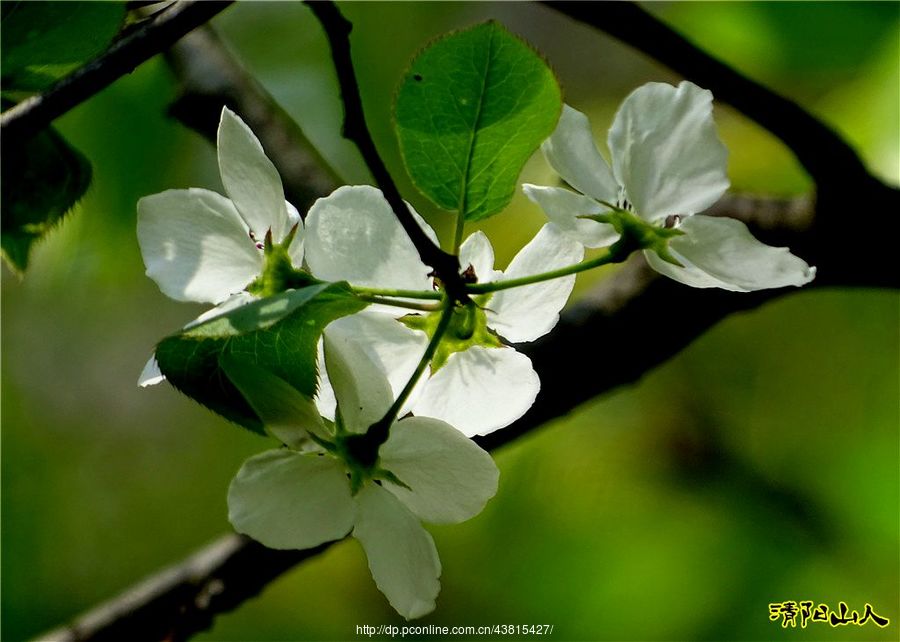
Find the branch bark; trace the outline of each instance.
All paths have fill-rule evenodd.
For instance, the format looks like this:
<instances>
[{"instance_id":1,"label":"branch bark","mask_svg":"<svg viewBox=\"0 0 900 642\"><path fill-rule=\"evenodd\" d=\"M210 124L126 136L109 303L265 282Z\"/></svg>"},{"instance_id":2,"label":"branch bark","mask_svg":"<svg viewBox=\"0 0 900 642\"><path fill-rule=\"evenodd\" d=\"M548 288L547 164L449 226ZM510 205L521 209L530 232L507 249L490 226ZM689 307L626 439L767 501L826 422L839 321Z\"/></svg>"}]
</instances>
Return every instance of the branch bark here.
<instances>
[{"instance_id":1,"label":"branch bark","mask_svg":"<svg viewBox=\"0 0 900 642\"><path fill-rule=\"evenodd\" d=\"M776 290L747 294L691 289L655 274L636 256L563 316L557 329L542 340L519 348L531 358L542 380L542 390L533 408L515 424L476 441L486 449L495 450L606 391L634 381L681 350L718 321L736 311L752 309L772 299L791 294L792 290ZM226 536L170 568L147 579L112 600L88 612L69 625L40 637L58 642L78 642L104 640L181 640L209 627L217 614L227 612L259 593L270 582L302 561L323 552L330 544L306 551L273 551L241 535ZM813 203L809 198L782 200L743 196L728 196L708 213L742 219L759 235L798 239L806 233L815 215ZM588 360L602 356L604 363L617 364L592 377L581 377L571 369L571 354L576 352ZM878 277L853 283L862 287L877 285ZM597 337L617 337L615 342L597 342ZM826 282L813 281L813 287L828 287Z\"/></svg>"},{"instance_id":2,"label":"branch bark","mask_svg":"<svg viewBox=\"0 0 900 642\"><path fill-rule=\"evenodd\" d=\"M334 3L329 1L306 1L307 5L313 12L321 24L328 39L344 105L345 112L343 136L356 144L375 180L405 231L416 248L423 263L433 268L435 275L441 280L448 295L456 301L464 302L468 300L457 257L444 251L427 237L410 212L377 150L366 123L361 98L352 60L349 36L353 25L344 18Z\"/></svg>"},{"instance_id":3,"label":"branch bark","mask_svg":"<svg viewBox=\"0 0 900 642\"><path fill-rule=\"evenodd\" d=\"M818 184L835 177L859 179L867 175L866 169L853 149L830 128L798 105L749 78L702 50L638 5L630 2L605 2L593 3L563 1L543 3L548 7L592 27L599 29L642 52L699 85L712 91L717 101L728 103L782 140L793 152Z\"/></svg>"},{"instance_id":4,"label":"branch bark","mask_svg":"<svg viewBox=\"0 0 900 642\"><path fill-rule=\"evenodd\" d=\"M623 2L546 2L547 6L587 25L603 31L640 51L712 92L717 100L726 102L776 136L794 153L816 183L816 215L807 233L796 239L791 247L810 263L820 266L816 282L850 285L875 279L873 285L896 287L900 276L893 267L884 265L883 251L893 254L893 250L883 246L884 237L896 238L900 232L900 191L885 184L871 174L851 146L826 124L795 103L743 75L699 48L636 4Z\"/></svg>"},{"instance_id":5,"label":"branch bark","mask_svg":"<svg viewBox=\"0 0 900 642\"><path fill-rule=\"evenodd\" d=\"M304 215L316 199L330 193L341 184L336 173L313 148L300 127L229 51L209 24L197 29L180 40L164 55L178 82L179 95L169 108L169 114L187 127L198 132L215 146L216 132L223 105L227 106L239 115L258 136L268 157L273 160L282 178L286 198Z\"/></svg>"},{"instance_id":6,"label":"branch bark","mask_svg":"<svg viewBox=\"0 0 900 642\"><path fill-rule=\"evenodd\" d=\"M661 24L645 32L637 27L647 24L647 15L637 8L609 8L613 3L587 3L593 12L637 24L616 28L629 43L662 58L664 63L729 98L733 105L783 139L819 181L818 198L781 199L728 195L706 214L735 217L747 223L758 237L771 244L787 245L819 267L817 279L804 289L838 286L898 288L898 273L891 262L900 194L869 175L851 149L823 124L797 106L787 107L768 90L756 85L748 102L736 94L744 82L734 78L735 72L701 52L687 50ZM477 440L483 447L494 450L604 392L636 380L684 348L722 318L794 292L775 290L746 294L688 288L652 273L640 257L634 257L563 316L555 331L534 344L519 347L532 360L542 380L542 391L532 409L511 427ZM42 637L63 642L128 638L132 640L183 639L209 626L216 614L228 611L258 593L266 584L301 561L322 552L328 545L309 551L272 551L244 537L231 534L60 629ZM866 225L880 225L882 232L864 234L864 243L846 234L853 211L841 208L864 201ZM577 377L571 368L569 355L575 352L587 360L601 357L606 364L616 364L591 377ZM240 102L266 101L251 84L228 85L215 90ZM834 153L848 174L838 181L823 167ZM290 125L276 122L285 115L275 109L273 120L260 125L290 132ZM215 128L217 112L208 123L191 125L197 129ZM707 75L692 73L692 64L708 67ZM784 106L788 113L771 116L764 112ZM283 176L288 176L280 158L272 155ZM814 159L818 139L822 144L821 159ZM652 44L653 39L670 40L667 46ZM793 125L806 133L799 136L790 131ZM596 337L615 337L615 341L599 342ZM567 10L579 10L574 2Z\"/></svg>"},{"instance_id":7,"label":"branch bark","mask_svg":"<svg viewBox=\"0 0 900 642\"><path fill-rule=\"evenodd\" d=\"M184 0L161 12L146 24L115 43L103 54L59 81L44 92L24 100L0 115L0 127L3 135L24 139L49 125L52 121L97 93L156 54L168 48L181 37L209 20L231 4L231 0L223 1L192 1Z\"/></svg>"}]
</instances>

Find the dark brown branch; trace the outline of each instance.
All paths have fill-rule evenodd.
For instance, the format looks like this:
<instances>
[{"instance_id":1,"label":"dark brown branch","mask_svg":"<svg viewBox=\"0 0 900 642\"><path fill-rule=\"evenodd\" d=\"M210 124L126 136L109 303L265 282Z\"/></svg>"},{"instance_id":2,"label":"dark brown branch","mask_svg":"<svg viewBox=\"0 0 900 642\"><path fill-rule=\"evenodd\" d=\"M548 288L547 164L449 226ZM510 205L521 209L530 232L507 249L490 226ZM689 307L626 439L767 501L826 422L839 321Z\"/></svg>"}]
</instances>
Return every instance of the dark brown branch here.
<instances>
[{"instance_id":1,"label":"dark brown branch","mask_svg":"<svg viewBox=\"0 0 900 642\"><path fill-rule=\"evenodd\" d=\"M429 239L416 222L403 200L374 143L366 122L361 98L352 60L349 36L353 25L344 18L334 3L329 1L307 1L307 5L313 12L321 24L327 36L331 50L345 112L343 130L343 136L356 144L375 180L405 231L416 248L422 261L433 269L435 274L442 282L448 294L458 301L468 301L457 257L447 253Z\"/></svg>"},{"instance_id":2,"label":"dark brown branch","mask_svg":"<svg viewBox=\"0 0 900 642\"><path fill-rule=\"evenodd\" d=\"M637 5L629 2L547 2L546 6L603 31L646 54L685 77L712 91L716 100L728 103L782 140L794 153L813 178L821 184L831 179L861 181L867 174L866 169L853 149L829 127L795 103L754 81L700 49L674 30Z\"/></svg>"},{"instance_id":3,"label":"dark brown branch","mask_svg":"<svg viewBox=\"0 0 900 642\"><path fill-rule=\"evenodd\" d=\"M797 104L752 80L698 48L672 29L635 4L623 2L547 2L547 6L615 37L713 92L716 99L728 103L772 133L788 146L815 181L817 194L816 216L810 229L792 244L794 252L820 268L816 283L849 284L877 280L879 285L895 288L900 276L894 267L884 265L884 257L895 253L891 248L881 248L888 253L881 256L875 248L884 237L897 238L900 233L900 192L878 180L869 173L856 153L837 133Z\"/></svg>"},{"instance_id":4,"label":"dark brown branch","mask_svg":"<svg viewBox=\"0 0 900 642\"><path fill-rule=\"evenodd\" d=\"M753 308L794 291L784 289L745 294L687 288L650 271L640 257L633 258L565 315L554 332L536 343L519 347L532 359L542 379L542 391L532 409L512 426L477 441L486 448L496 449L606 391L634 381L681 350L726 315ZM857 287L898 287L898 275L892 260L896 235L895 213L900 209L900 195L863 172L863 176L821 185L818 200L807 197L785 200L729 195L707 213L745 220L758 237L772 244L787 245L819 268L817 279L805 289L839 285ZM183 639L209 626L215 616L258 594L265 585L303 560L320 553L327 545L308 551L273 551L247 539L232 534L85 615L71 625L41 637L61 641L129 639L134 640ZM608 366L584 378L572 368L571 355L576 353L586 362L599 359ZM252 86L221 90L227 95L233 90L239 101L254 101ZM193 123L194 128L214 130L219 115L215 113L207 123ZM818 134L824 137L824 148L833 134L823 125ZM284 176L288 175L277 156L272 156ZM825 217L839 222L831 225L822 224ZM685 75L713 87L685 70ZM615 337L615 341L598 341L597 337ZM282 128L286 125L269 122L267 126ZM591 3L600 12L607 6ZM861 185L870 187L862 193L856 190ZM254 127L264 141L266 133Z\"/></svg>"},{"instance_id":5,"label":"dark brown branch","mask_svg":"<svg viewBox=\"0 0 900 642\"><path fill-rule=\"evenodd\" d=\"M287 199L304 215L315 200L331 192L340 185L335 173L314 149L297 124L227 49L210 25L206 25L185 36L166 53L166 59L178 79L179 95L168 112L186 126L198 132L215 145L217 128L222 107L227 106L238 114L258 136L267 154L279 170Z\"/></svg>"},{"instance_id":6,"label":"dark brown branch","mask_svg":"<svg viewBox=\"0 0 900 642\"><path fill-rule=\"evenodd\" d=\"M185 560L146 579L119 596L93 609L67 626L44 634L39 639L57 642L71 642L83 640L118 642L123 640L136 641L140 640L177 642L210 627L216 614L230 610L259 593L268 583L299 562L319 554L326 546L300 551L277 551L266 548L254 541L240 535L225 535Z\"/></svg>"},{"instance_id":7,"label":"dark brown branch","mask_svg":"<svg viewBox=\"0 0 900 642\"><path fill-rule=\"evenodd\" d=\"M230 5L231 1L190 1L184 0L163 11L130 34L115 43L103 54L56 83L44 92L23 101L0 115L0 127L3 135L25 138L47 126L57 118L94 95L156 54L167 49L180 38L198 26L203 24Z\"/></svg>"},{"instance_id":8,"label":"dark brown branch","mask_svg":"<svg viewBox=\"0 0 900 642\"><path fill-rule=\"evenodd\" d=\"M542 380L542 389L534 406L525 416L507 428L476 440L485 448L495 450L602 393L634 381L681 350L722 318L735 312L752 309L772 299L791 294L795 289L772 290L749 294L692 289L652 273L640 257L635 257L564 315L558 327L541 341L518 347L531 358ZM122 639L137 640L183 639L210 626L214 617L257 595L267 583L329 545L310 551L272 551L248 539L234 535L225 538L76 620L74 624L42 637L63 642ZM808 198L784 200L729 195L708 214L733 216L746 222L765 240L781 239L795 245L807 234L814 217L814 203ZM864 287L885 285L884 274L860 271L842 262L838 252L822 254L839 263L824 272L843 275L835 282ZM579 354L579 361L603 363L607 366L586 378L572 367L572 354ZM834 285L826 280L816 280L812 287ZM615 341L601 341L597 337L615 337ZM881 242L886 247L890 239Z\"/></svg>"}]
</instances>

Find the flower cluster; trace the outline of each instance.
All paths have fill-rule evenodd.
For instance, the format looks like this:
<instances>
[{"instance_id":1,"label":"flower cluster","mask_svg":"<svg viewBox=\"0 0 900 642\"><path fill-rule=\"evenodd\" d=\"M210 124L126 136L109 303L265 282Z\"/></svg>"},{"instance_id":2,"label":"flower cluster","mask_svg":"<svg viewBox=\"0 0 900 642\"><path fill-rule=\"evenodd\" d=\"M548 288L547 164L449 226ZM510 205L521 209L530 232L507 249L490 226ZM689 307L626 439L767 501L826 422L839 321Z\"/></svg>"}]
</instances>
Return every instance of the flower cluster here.
<instances>
[{"instance_id":1,"label":"flower cluster","mask_svg":"<svg viewBox=\"0 0 900 642\"><path fill-rule=\"evenodd\" d=\"M228 494L229 519L236 529L275 549L305 549L352 534L364 548L374 580L394 608L406 618L420 617L434 609L441 567L433 539L420 523L459 523L476 515L496 492L499 473L490 456L448 424L428 417L408 417L394 422L375 462L361 460L351 445L390 407L394 396L381 368L369 360L356 343L326 337L325 364L337 398L336 422L326 421L314 412L303 412L304 399L287 385L270 378L261 394L270 394L276 388L281 392L284 405L295 412L272 413L270 399L254 400L253 386L257 381L241 381L248 374L235 371L234 380L269 420L275 434L290 447L269 450L246 460L232 482Z\"/></svg>"},{"instance_id":2,"label":"flower cluster","mask_svg":"<svg viewBox=\"0 0 900 642\"><path fill-rule=\"evenodd\" d=\"M493 248L485 233L475 232L459 245L458 254L472 300L464 304L448 301L379 190L369 186L344 186L314 203L304 221L286 200L279 176L250 129L231 110L223 109L218 135L219 167L227 198L205 189L172 190L143 198L138 205L138 238L149 276L172 298L215 305L190 325L229 313L251 301L321 282L342 282L367 308L329 323L318 342L318 393L311 399L265 368L223 357L218 364L282 447L247 459L229 487L229 519L236 529L273 548L307 548L351 534L364 547L375 582L398 612L410 619L432 611L439 588L440 563L431 537L419 522L457 523L478 514L497 488L498 472L489 455L467 438L505 428L532 406L541 385L529 359L510 345L535 340L553 329L574 285L576 273L641 249L652 268L686 285L742 291L805 284L816 271L786 249L763 245L737 220L700 215L728 188L726 149L715 134L710 93L684 81L677 87L653 82L634 91L620 107L609 133L610 165L597 150L585 115L566 105L556 130L542 147L548 162L573 189L524 185L525 194L544 209L549 220L502 271L495 269ZM164 378L152 358L141 375L140 385L156 384ZM408 205L426 235L436 243L435 231ZM585 248L607 248L607 254L584 262Z\"/></svg>"}]
</instances>

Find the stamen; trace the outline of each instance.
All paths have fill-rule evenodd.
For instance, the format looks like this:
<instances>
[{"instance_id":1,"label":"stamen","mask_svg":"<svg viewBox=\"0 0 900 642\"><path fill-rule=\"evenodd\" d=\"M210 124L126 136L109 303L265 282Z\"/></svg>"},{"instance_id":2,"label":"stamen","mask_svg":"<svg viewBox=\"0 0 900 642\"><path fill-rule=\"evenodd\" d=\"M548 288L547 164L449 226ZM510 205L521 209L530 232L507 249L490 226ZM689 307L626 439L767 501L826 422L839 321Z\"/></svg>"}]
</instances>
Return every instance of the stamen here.
<instances>
[{"instance_id":1,"label":"stamen","mask_svg":"<svg viewBox=\"0 0 900 642\"><path fill-rule=\"evenodd\" d=\"M665 220L664 227L668 229L674 228L679 226L681 222L681 215L668 215Z\"/></svg>"}]
</instances>

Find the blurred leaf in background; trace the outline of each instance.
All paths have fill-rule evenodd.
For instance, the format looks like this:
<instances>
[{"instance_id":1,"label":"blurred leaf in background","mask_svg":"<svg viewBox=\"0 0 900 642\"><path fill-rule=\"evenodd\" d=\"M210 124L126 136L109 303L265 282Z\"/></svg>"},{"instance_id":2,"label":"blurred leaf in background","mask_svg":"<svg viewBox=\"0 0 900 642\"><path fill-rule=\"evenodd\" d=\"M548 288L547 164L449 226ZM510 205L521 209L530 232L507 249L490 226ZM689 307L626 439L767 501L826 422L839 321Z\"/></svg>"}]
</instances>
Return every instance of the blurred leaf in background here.
<instances>
[{"instance_id":1,"label":"blurred leaf in background","mask_svg":"<svg viewBox=\"0 0 900 642\"><path fill-rule=\"evenodd\" d=\"M438 610L420 624L553 623L556 640L896 640L900 613L900 453L898 304L894 291L816 291L795 293L758 310L730 318L639 383L604 396L497 453L501 474L500 492L477 520L433 531L444 565ZM57 625L227 531L225 491L240 462L274 443L235 429L168 387L140 390L134 385L151 347L190 317L185 305L170 301L146 278L135 238L135 204L139 197L170 188L198 186L220 189L213 147L163 116L176 91L166 67L157 58L58 121L58 127L94 164L95 184L70 216L36 248L24 283L3 272L2 638L19 641ZM811 109L854 141L866 162L891 180L897 180L897 5L893 3L752 3L655 3L648 8L702 45ZM495 18L543 52L563 84L565 99L600 123L609 122L621 99L641 82L678 79L624 46L537 5L514 3L348 3L341 7L354 24L353 43L368 119L404 196L443 233L442 216L407 180L390 126L391 96L415 52L437 35ZM366 170L340 136L340 108L327 45L310 11L298 3L239 3L213 21L234 49L350 182L366 181ZM347 541L297 568L198 637L207 640L352 640L357 624L400 623L371 582L359 546ZM717 123L730 151L730 175L738 189L789 195L808 190L808 180L783 145L726 107L717 106ZM788 599L873 606L892 626L782 628L768 619L768 603ZM474 226L491 234L502 267L543 222L538 209L517 194L506 212ZM551 174L537 153L519 180L546 184Z\"/></svg>"},{"instance_id":2,"label":"blurred leaf in background","mask_svg":"<svg viewBox=\"0 0 900 642\"><path fill-rule=\"evenodd\" d=\"M104 51L121 27L125 18L125 2L76 2L54 1L28 2L19 0L3 2L0 23L3 45L0 57L0 79L4 92L39 92Z\"/></svg>"},{"instance_id":3,"label":"blurred leaf in background","mask_svg":"<svg viewBox=\"0 0 900 642\"><path fill-rule=\"evenodd\" d=\"M51 126L20 144L12 144L8 139L4 141L2 164L2 191L0 201L3 257L19 272L26 270L31 245L51 230L86 192L91 180L91 165L84 156L69 145Z\"/></svg>"},{"instance_id":4,"label":"blurred leaf in background","mask_svg":"<svg viewBox=\"0 0 900 642\"><path fill-rule=\"evenodd\" d=\"M0 4L0 36L3 44L0 50L0 85L2 89L4 110L13 105L14 100L43 90L104 51L119 30L125 18L125 2L27 2L15 1ZM42 131L23 139L17 136L4 138L2 150L2 243L3 257L13 269L22 272L26 269L31 245L51 230L85 193L92 179L90 162L50 126Z\"/></svg>"}]
</instances>

